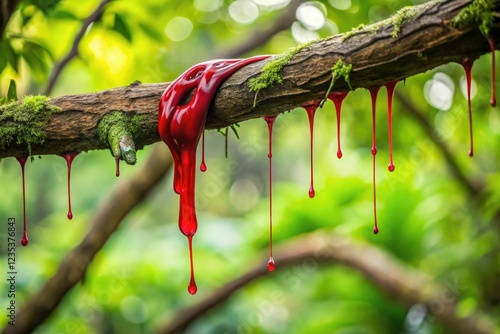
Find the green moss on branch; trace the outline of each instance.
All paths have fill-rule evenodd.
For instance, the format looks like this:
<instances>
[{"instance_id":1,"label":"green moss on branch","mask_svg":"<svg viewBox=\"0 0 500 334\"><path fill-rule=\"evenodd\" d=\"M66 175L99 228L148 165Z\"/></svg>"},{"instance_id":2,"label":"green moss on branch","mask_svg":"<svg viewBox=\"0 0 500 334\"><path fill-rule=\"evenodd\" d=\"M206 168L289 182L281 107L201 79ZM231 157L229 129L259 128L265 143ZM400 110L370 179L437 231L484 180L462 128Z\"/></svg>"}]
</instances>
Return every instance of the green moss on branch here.
<instances>
[{"instance_id":1,"label":"green moss on branch","mask_svg":"<svg viewBox=\"0 0 500 334\"><path fill-rule=\"evenodd\" d=\"M14 143L18 145L26 145L29 155L31 155L31 148L33 144L43 144L46 138L46 134L44 128L52 113L61 111L61 109L51 104L50 99L44 96L25 96L22 100L0 105L0 149L4 149Z\"/></svg>"},{"instance_id":2,"label":"green moss on branch","mask_svg":"<svg viewBox=\"0 0 500 334\"><path fill-rule=\"evenodd\" d=\"M100 121L98 125L98 131L100 140L105 144L109 145L112 156L116 159L124 160L128 164L132 165L136 163L136 150L133 138L137 134L139 121L136 116L130 117L121 112L115 111L105 115Z\"/></svg>"},{"instance_id":3,"label":"green moss on branch","mask_svg":"<svg viewBox=\"0 0 500 334\"><path fill-rule=\"evenodd\" d=\"M321 107L322 107L333 87L335 82L340 78L344 78L344 79L348 85L350 90L353 90L352 85L351 87L349 76L352 69L352 64L346 65L343 63L342 59L339 59L335 65L331 68L332 76L331 82L322 103L321 102Z\"/></svg>"},{"instance_id":4,"label":"green moss on branch","mask_svg":"<svg viewBox=\"0 0 500 334\"><path fill-rule=\"evenodd\" d=\"M288 65L292 58L296 54L306 47L312 44L313 42L303 44L291 49L287 52L280 55L276 56L269 61L265 64L260 75L254 78L250 79L249 83L250 91L255 92L254 106L256 105L256 101L257 95L259 91L268 87L273 84L282 84L283 80L281 74L282 68Z\"/></svg>"},{"instance_id":5,"label":"green moss on branch","mask_svg":"<svg viewBox=\"0 0 500 334\"><path fill-rule=\"evenodd\" d=\"M479 28L482 34L486 37L488 37L492 28L494 24L493 6L491 2L487 0L474 0L473 2L463 9L460 12L451 22L453 26L457 28L462 30L467 29Z\"/></svg>"}]
</instances>

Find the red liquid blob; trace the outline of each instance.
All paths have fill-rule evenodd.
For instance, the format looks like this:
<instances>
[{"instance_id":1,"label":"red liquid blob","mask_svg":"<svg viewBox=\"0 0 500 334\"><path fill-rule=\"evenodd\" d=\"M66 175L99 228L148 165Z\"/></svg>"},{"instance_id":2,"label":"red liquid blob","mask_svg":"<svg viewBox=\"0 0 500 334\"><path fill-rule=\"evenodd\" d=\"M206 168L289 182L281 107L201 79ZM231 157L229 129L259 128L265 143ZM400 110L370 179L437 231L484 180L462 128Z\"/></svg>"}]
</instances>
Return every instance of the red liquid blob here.
<instances>
[{"instance_id":1,"label":"red liquid blob","mask_svg":"<svg viewBox=\"0 0 500 334\"><path fill-rule=\"evenodd\" d=\"M273 126L277 116L264 116L263 118L266 122L268 126L268 147L269 169L269 211L270 219L269 217L270 239L270 258L268 262L268 271L274 271L275 267L273 256L273 239L272 234L273 236L272 221L272 134Z\"/></svg>"},{"instance_id":2,"label":"red liquid blob","mask_svg":"<svg viewBox=\"0 0 500 334\"><path fill-rule=\"evenodd\" d=\"M115 159L115 165L116 163L115 169L115 173L116 177L119 177L120 175L120 159Z\"/></svg>"},{"instance_id":3,"label":"red liquid blob","mask_svg":"<svg viewBox=\"0 0 500 334\"><path fill-rule=\"evenodd\" d=\"M22 177L22 198L23 204L23 233L21 241L22 246L27 246L28 244L27 229L26 208L25 184L25 165L28 158L26 157L18 157L16 158L19 163L21 167Z\"/></svg>"},{"instance_id":4,"label":"red liquid blob","mask_svg":"<svg viewBox=\"0 0 500 334\"><path fill-rule=\"evenodd\" d=\"M474 60L470 58L465 58L461 63L464 69L466 74L467 92L468 109L469 123L470 144L470 148L468 154L471 158L474 154L473 145L473 123L472 119L471 100L471 82L472 78L471 73Z\"/></svg>"},{"instance_id":5,"label":"red liquid blob","mask_svg":"<svg viewBox=\"0 0 500 334\"><path fill-rule=\"evenodd\" d=\"M396 85L398 81L393 81L386 83L385 86L387 90L388 108L388 123L389 145L389 150L390 162L388 166L388 170L392 173L395 169L395 166L393 162L392 137L392 105L395 88Z\"/></svg>"},{"instance_id":6,"label":"red liquid blob","mask_svg":"<svg viewBox=\"0 0 500 334\"><path fill-rule=\"evenodd\" d=\"M377 210L376 187L376 156L377 152L376 143L376 103L377 97L380 87L373 87L369 89L371 97L372 109L372 145L371 152L373 157L372 164L372 174L373 196L373 202L374 224L373 233L377 235L379 231L377 219Z\"/></svg>"},{"instance_id":7,"label":"red liquid blob","mask_svg":"<svg viewBox=\"0 0 500 334\"><path fill-rule=\"evenodd\" d=\"M489 36L488 40L489 42L491 53L492 60L491 63L491 72L492 70L491 79L491 94L490 105L493 107L497 106L496 105L496 101L495 74L496 69L495 60L495 42L492 36Z\"/></svg>"},{"instance_id":8,"label":"red liquid blob","mask_svg":"<svg viewBox=\"0 0 500 334\"><path fill-rule=\"evenodd\" d=\"M270 272L274 271L275 267L275 263L273 258L271 256L270 258L267 265L268 269Z\"/></svg>"},{"instance_id":9,"label":"red liquid blob","mask_svg":"<svg viewBox=\"0 0 500 334\"><path fill-rule=\"evenodd\" d=\"M186 71L170 84L162 95L159 105L158 122L159 135L169 148L174 161L174 191L180 195L179 218L178 222L181 232L188 237L189 244L197 229L197 222L195 206L195 201L196 149L205 127L205 123L208 110L213 98L222 82L239 69L249 64L266 59L270 56L259 56L246 59L218 60L197 64ZM188 289L189 293L196 293L194 281L194 266L191 265L191 282ZM186 103L185 99L193 92L192 96ZM190 247L190 258L192 264L192 248Z\"/></svg>"},{"instance_id":10,"label":"red liquid blob","mask_svg":"<svg viewBox=\"0 0 500 334\"><path fill-rule=\"evenodd\" d=\"M340 135L340 123L341 109L343 101L348 94L350 92L333 92L328 95L328 99L332 100L335 106L336 112L336 116L337 138L337 144L338 148L337 152L337 156L339 159L343 156L341 148Z\"/></svg>"},{"instance_id":11,"label":"red liquid blob","mask_svg":"<svg viewBox=\"0 0 500 334\"><path fill-rule=\"evenodd\" d=\"M67 189L68 193L68 210L67 217L70 221L73 217L73 215L71 207L71 193L70 188L71 170L71 166L74 159L79 153L65 153L59 155L64 158L67 161L68 177Z\"/></svg>"},{"instance_id":12,"label":"red liquid blob","mask_svg":"<svg viewBox=\"0 0 500 334\"><path fill-rule=\"evenodd\" d=\"M205 131L203 131L202 136L202 155L201 160L202 160L200 165L200 169L202 172L206 172L207 168L205 162Z\"/></svg>"},{"instance_id":13,"label":"red liquid blob","mask_svg":"<svg viewBox=\"0 0 500 334\"><path fill-rule=\"evenodd\" d=\"M188 287L188 292L192 295L196 294L197 290L197 286L195 281L194 268L193 256L192 245L192 235L188 235L190 236L187 236L188 240L188 244L190 259L190 281Z\"/></svg>"},{"instance_id":14,"label":"red liquid blob","mask_svg":"<svg viewBox=\"0 0 500 334\"><path fill-rule=\"evenodd\" d=\"M314 184L314 180L313 155L313 148L314 126L314 119L315 113L321 101L322 100L315 100L313 101L309 101L301 105L306 110L308 117L310 133L310 180L309 197L312 198L315 196Z\"/></svg>"}]
</instances>

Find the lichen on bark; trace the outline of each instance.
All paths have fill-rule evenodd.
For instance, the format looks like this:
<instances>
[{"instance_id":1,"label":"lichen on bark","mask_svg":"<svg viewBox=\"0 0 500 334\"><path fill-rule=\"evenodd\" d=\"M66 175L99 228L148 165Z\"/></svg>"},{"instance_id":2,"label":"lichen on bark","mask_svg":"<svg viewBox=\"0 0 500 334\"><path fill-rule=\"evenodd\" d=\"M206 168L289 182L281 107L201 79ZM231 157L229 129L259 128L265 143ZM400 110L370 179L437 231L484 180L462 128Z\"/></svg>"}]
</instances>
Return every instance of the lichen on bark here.
<instances>
[{"instance_id":1,"label":"lichen on bark","mask_svg":"<svg viewBox=\"0 0 500 334\"><path fill-rule=\"evenodd\" d=\"M27 150L29 155L31 155L31 146L34 144L43 144L46 138L45 126L50 117L54 113L62 110L58 107L52 105L49 98L45 96L25 96L22 100L16 101L0 105L0 124L3 124L0 128L0 149L4 149L14 143L18 145L26 145Z\"/></svg>"}]
</instances>

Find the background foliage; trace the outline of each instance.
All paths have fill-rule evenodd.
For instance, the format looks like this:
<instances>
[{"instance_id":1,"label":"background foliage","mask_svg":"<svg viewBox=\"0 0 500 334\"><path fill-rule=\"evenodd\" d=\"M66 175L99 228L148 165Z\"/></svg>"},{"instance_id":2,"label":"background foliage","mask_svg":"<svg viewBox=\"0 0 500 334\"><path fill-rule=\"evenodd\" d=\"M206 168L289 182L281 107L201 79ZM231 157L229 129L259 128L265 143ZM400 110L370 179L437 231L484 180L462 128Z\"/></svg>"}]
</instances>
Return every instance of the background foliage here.
<instances>
[{"instance_id":1,"label":"background foliage","mask_svg":"<svg viewBox=\"0 0 500 334\"><path fill-rule=\"evenodd\" d=\"M433 138L396 99L394 122L395 173L387 172L388 155L385 88L379 94L377 175L380 234L372 235L371 140L370 100L367 90L352 91L344 102L341 127L344 158L336 158L335 115L331 101L316 115L315 142L316 199L308 199L309 141L306 112L298 110L280 116L276 123L274 139L274 239L277 245L312 231L346 236L377 245L404 262L430 275L448 289L436 304L460 301L459 309L465 316L476 309L499 318L499 222L495 217L500 209L499 174L500 113L489 105L490 55L477 60L473 69L473 99L476 157L468 158L468 128L463 69L457 64L450 64L399 83L396 89L433 123ZM214 290L260 263L267 262L268 224L267 129L264 120L246 121L239 129L240 140L229 134L229 158L224 158L224 137L214 131L207 132L207 173L197 175L197 199L200 228L194 240L198 294L194 297L185 292L189 274L186 240L177 229L177 199L168 176L151 196L133 211L89 267L85 280L68 295L58 310L36 333L149 333ZM144 83L170 81L194 63L207 60L248 40L255 32L271 25L282 13L287 2L258 0L122 1L108 3L103 16L88 29L80 44L79 54L63 71L51 96L95 91L129 84L136 79ZM195 321L188 333L447 333L432 317L418 318L424 315L417 306L407 309L387 298L354 270L338 266L299 265L280 269L279 253L275 253L277 271L237 292L226 303ZM123 165L120 179L114 177L114 161L107 151L80 154L74 162L72 174L73 221L66 221L66 162L59 157L45 156L26 165L29 247L18 247L18 304L28 299L56 270L64 254L81 240L98 205L115 184L133 173L133 167ZM11 80L17 82L17 95L43 93L53 66L66 55L82 22L95 8L99 1L28 1L23 1L9 23L0 44L0 96L7 96ZM311 21L314 10L248 54L275 54L308 40L350 30L359 24L376 22L417 1L331 0L306 3L324 14ZM22 218L20 169L15 159L5 159L1 164L0 219L12 216L17 219L19 240ZM435 140L442 140L472 184L485 185L482 192L471 194L452 175ZM138 154L139 164L144 163L150 147ZM6 263L5 246L0 249L1 263ZM6 240L6 228L0 230L1 244ZM0 294L0 306L7 303L6 295Z\"/></svg>"}]
</instances>

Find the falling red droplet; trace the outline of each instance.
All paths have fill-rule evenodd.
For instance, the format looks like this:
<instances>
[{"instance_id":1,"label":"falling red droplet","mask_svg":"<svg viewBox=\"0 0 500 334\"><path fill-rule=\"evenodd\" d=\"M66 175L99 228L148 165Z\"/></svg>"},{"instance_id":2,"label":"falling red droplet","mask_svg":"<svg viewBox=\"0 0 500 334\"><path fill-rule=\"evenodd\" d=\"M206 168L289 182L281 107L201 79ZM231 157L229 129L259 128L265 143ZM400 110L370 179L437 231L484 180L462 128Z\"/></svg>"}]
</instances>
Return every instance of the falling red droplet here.
<instances>
[{"instance_id":1,"label":"falling red droplet","mask_svg":"<svg viewBox=\"0 0 500 334\"><path fill-rule=\"evenodd\" d=\"M119 177L120 175L120 159L115 159L115 165L116 163L115 169L115 173L116 177Z\"/></svg>"},{"instance_id":2,"label":"falling red droplet","mask_svg":"<svg viewBox=\"0 0 500 334\"><path fill-rule=\"evenodd\" d=\"M348 94L350 92L346 91L348 92L333 92L328 95L328 98L333 101L336 111L336 116L337 138L337 144L338 148L337 152L337 156L339 159L343 156L341 148L340 135L340 123L341 109L343 101Z\"/></svg>"},{"instance_id":3,"label":"falling red droplet","mask_svg":"<svg viewBox=\"0 0 500 334\"><path fill-rule=\"evenodd\" d=\"M74 159L79 153L64 153L59 155L64 158L66 160L68 173L67 172L68 178L67 182L68 200L68 210L67 217L70 221L73 217L73 215L71 207L71 193L70 188L71 170L71 166Z\"/></svg>"},{"instance_id":4,"label":"falling red droplet","mask_svg":"<svg viewBox=\"0 0 500 334\"><path fill-rule=\"evenodd\" d=\"M306 111L308 116L310 133L310 180L309 197L312 198L315 196L314 183L314 179L313 156L313 149L314 127L314 119L315 113L321 101L322 100L316 100L312 101L309 101L301 105Z\"/></svg>"},{"instance_id":5,"label":"falling red droplet","mask_svg":"<svg viewBox=\"0 0 500 334\"><path fill-rule=\"evenodd\" d=\"M249 64L266 59L270 56L258 56L246 59L218 60L201 63L190 68L169 85L162 95L159 105L158 122L158 129L160 136L170 149L174 162L174 191L180 195L179 216L179 227L181 231L188 238L190 245L192 236L197 232L197 221L195 207L195 201L196 149L204 130L207 113L212 100L222 82L239 69ZM192 275L188 290L192 293L196 293L196 287L194 279L194 270L191 270ZM191 268L194 268L192 258L192 248L190 247ZM189 100L185 101L191 93L195 93Z\"/></svg>"},{"instance_id":6,"label":"falling red droplet","mask_svg":"<svg viewBox=\"0 0 500 334\"><path fill-rule=\"evenodd\" d=\"M388 170L392 173L395 169L395 166L393 161L392 138L392 105L395 88L396 85L398 81L391 81L387 83L386 82L385 86L387 90L388 108L388 123L389 145L389 150L390 162L388 166Z\"/></svg>"},{"instance_id":7,"label":"falling red droplet","mask_svg":"<svg viewBox=\"0 0 500 334\"><path fill-rule=\"evenodd\" d=\"M493 107L497 106L496 105L496 101L495 74L496 69L495 60L495 42L493 38L493 36L489 36L488 40L489 42L491 53L492 60L491 61L491 73L492 71L491 78L491 94L490 105Z\"/></svg>"},{"instance_id":8,"label":"falling red droplet","mask_svg":"<svg viewBox=\"0 0 500 334\"><path fill-rule=\"evenodd\" d=\"M373 157L372 164L372 174L373 196L373 202L374 224L373 233L377 235L379 231L377 219L377 210L376 187L376 156L377 152L376 145L376 103L377 97L380 87L371 87L369 90L371 96L372 108L372 145L371 152Z\"/></svg>"},{"instance_id":9,"label":"falling red droplet","mask_svg":"<svg viewBox=\"0 0 500 334\"><path fill-rule=\"evenodd\" d=\"M25 184L25 165L28 158L26 157L18 157L16 158L19 163L21 167L22 177L22 190L23 212L23 233L21 241L22 246L27 246L28 244L27 229L26 208Z\"/></svg>"},{"instance_id":10,"label":"falling red droplet","mask_svg":"<svg viewBox=\"0 0 500 334\"><path fill-rule=\"evenodd\" d=\"M192 295L196 294L197 290L197 286L195 281L194 268L193 258L192 241L192 235L188 235L190 236L187 236L188 240L188 244L190 260L190 281L188 287L188 292Z\"/></svg>"},{"instance_id":11,"label":"falling red droplet","mask_svg":"<svg viewBox=\"0 0 500 334\"><path fill-rule=\"evenodd\" d=\"M201 160L202 160L200 165L200 169L202 172L206 172L207 168L205 162L205 131L203 131L202 136L202 149L201 147L202 155Z\"/></svg>"},{"instance_id":12,"label":"falling red droplet","mask_svg":"<svg viewBox=\"0 0 500 334\"><path fill-rule=\"evenodd\" d=\"M268 270L273 271L275 267L273 257L273 243L272 208L272 134L273 126L277 116L264 116L263 118L266 122L268 126L268 147L269 169L269 222L270 244L269 242L270 250L270 261L273 260L271 266L268 262Z\"/></svg>"},{"instance_id":13,"label":"falling red droplet","mask_svg":"<svg viewBox=\"0 0 500 334\"><path fill-rule=\"evenodd\" d=\"M268 269L270 272L274 271L275 267L275 263L273 258L271 257L270 257L267 265Z\"/></svg>"},{"instance_id":14,"label":"falling red droplet","mask_svg":"<svg viewBox=\"0 0 500 334\"><path fill-rule=\"evenodd\" d=\"M468 109L469 123L470 146L470 148L468 152L468 154L471 158L474 154L473 143L473 125L471 105L471 85L472 77L471 73L474 60L470 58L465 58L461 63L464 69L466 74L467 94Z\"/></svg>"}]
</instances>

